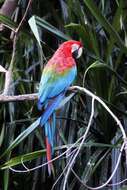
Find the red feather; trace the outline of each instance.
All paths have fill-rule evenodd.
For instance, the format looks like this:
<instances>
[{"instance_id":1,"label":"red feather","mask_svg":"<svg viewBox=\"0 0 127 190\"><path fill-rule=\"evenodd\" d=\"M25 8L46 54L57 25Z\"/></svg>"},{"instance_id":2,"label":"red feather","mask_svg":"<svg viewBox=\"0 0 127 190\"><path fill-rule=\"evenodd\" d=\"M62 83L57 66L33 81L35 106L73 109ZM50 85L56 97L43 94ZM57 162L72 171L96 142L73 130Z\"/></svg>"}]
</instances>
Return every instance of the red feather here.
<instances>
[{"instance_id":1,"label":"red feather","mask_svg":"<svg viewBox=\"0 0 127 190\"><path fill-rule=\"evenodd\" d=\"M48 143L48 138L46 136L46 153L48 163L50 161L51 161L51 146L49 142ZM51 162L49 163L48 164L48 168L49 176L51 174L52 164Z\"/></svg>"}]
</instances>

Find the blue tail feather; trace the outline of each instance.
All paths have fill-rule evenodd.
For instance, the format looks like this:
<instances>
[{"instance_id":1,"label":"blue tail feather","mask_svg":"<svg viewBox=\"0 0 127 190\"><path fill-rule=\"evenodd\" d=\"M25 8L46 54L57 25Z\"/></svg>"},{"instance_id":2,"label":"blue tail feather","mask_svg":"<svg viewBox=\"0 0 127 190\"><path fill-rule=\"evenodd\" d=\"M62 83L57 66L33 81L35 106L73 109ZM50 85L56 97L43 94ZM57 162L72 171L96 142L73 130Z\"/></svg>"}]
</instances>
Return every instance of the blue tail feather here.
<instances>
[{"instance_id":1,"label":"blue tail feather","mask_svg":"<svg viewBox=\"0 0 127 190\"><path fill-rule=\"evenodd\" d=\"M51 126L49 121L47 121L45 125L45 128L48 128L46 129L47 133L46 135L48 138L48 140L51 146L53 146L52 143L53 145L52 140L53 142L52 137L52 133Z\"/></svg>"},{"instance_id":2,"label":"blue tail feather","mask_svg":"<svg viewBox=\"0 0 127 190\"><path fill-rule=\"evenodd\" d=\"M55 132L56 124L56 120L55 116L56 118L55 112L50 116L50 120L47 121L44 126L45 130L45 134L48 139L49 142L52 148L52 155L54 151L53 150L54 146Z\"/></svg>"},{"instance_id":3,"label":"blue tail feather","mask_svg":"<svg viewBox=\"0 0 127 190\"><path fill-rule=\"evenodd\" d=\"M40 119L40 126L42 127L44 126L46 138L47 156L47 161L50 161L51 159L51 155L52 155L54 151L53 147L54 149L54 143L55 127L55 112L60 103L64 97L65 93L64 92L60 94L51 101L53 102L47 103L49 102L45 103L45 110ZM38 101L38 107L42 109L42 105L40 101ZM49 170L49 174L50 174L51 168L51 162L48 166Z\"/></svg>"},{"instance_id":4,"label":"blue tail feather","mask_svg":"<svg viewBox=\"0 0 127 190\"><path fill-rule=\"evenodd\" d=\"M52 118L52 138L54 138L56 129L56 113L54 111Z\"/></svg>"}]
</instances>

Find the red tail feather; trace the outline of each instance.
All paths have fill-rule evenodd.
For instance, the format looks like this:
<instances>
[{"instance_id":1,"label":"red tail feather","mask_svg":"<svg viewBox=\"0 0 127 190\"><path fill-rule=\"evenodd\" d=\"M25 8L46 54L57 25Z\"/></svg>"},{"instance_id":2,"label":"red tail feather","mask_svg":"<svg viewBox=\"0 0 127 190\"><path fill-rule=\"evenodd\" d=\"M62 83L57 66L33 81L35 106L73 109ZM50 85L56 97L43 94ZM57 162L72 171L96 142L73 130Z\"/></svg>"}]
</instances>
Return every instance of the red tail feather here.
<instances>
[{"instance_id":1,"label":"red tail feather","mask_svg":"<svg viewBox=\"0 0 127 190\"><path fill-rule=\"evenodd\" d=\"M51 161L51 147L50 143L48 142L48 138L46 136L46 151L47 161ZM49 175L51 175L52 163L50 162L48 165L48 169Z\"/></svg>"}]
</instances>

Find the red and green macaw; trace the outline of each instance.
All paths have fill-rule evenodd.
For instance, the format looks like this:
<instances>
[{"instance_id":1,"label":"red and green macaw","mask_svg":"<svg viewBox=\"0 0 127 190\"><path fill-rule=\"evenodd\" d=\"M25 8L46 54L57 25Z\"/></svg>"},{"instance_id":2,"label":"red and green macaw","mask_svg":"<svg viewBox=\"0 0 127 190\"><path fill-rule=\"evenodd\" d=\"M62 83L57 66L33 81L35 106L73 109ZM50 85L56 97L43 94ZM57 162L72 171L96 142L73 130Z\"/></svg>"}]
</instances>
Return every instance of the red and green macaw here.
<instances>
[{"instance_id":1,"label":"red and green macaw","mask_svg":"<svg viewBox=\"0 0 127 190\"><path fill-rule=\"evenodd\" d=\"M83 47L81 42L73 40L69 40L61 44L52 57L48 62L44 68L43 70L39 88L38 99L38 109L42 111L42 106L45 110L41 117L40 122L40 126L44 126L46 139L47 161L50 161L53 153L54 144L55 128L55 111L64 97L66 92L68 88L72 83L76 76L77 72L76 63L75 59L79 58L81 56ZM49 173L51 173L51 169L52 165L53 164L49 163L48 168Z\"/></svg>"}]
</instances>

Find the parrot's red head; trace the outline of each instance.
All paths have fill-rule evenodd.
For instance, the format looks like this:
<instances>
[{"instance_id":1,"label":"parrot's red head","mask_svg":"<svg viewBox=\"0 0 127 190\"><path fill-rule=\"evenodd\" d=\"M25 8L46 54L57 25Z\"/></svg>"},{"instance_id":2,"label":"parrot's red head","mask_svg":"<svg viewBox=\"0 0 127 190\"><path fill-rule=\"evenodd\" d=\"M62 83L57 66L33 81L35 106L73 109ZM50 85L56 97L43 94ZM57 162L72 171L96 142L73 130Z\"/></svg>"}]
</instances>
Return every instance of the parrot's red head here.
<instances>
[{"instance_id":1,"label":"parrot's red head","mask_svg":"<svg viewBox=\"0 0 127 190\"><path fill-rule=\"evenodd\" d=\"M63 51L66 56L68 57L72 56L73 58L78 59L81 55L83 50L83 46L81 42L80 41L70 40L68 41L67 41L61 44L59 48Z\"/></svg>"}]
</instances>

